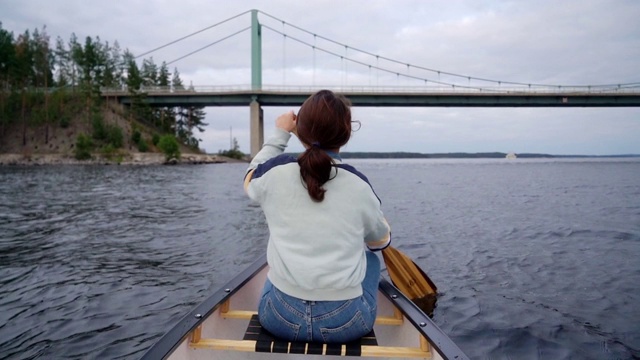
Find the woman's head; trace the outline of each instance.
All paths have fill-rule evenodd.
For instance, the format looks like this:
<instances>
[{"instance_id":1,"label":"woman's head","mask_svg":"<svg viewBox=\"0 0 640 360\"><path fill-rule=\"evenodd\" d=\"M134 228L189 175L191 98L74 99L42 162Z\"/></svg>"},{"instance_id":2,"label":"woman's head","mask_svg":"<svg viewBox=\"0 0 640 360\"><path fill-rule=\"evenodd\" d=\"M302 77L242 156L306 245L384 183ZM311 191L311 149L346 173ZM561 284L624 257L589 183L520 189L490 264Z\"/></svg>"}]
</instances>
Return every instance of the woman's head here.
<instances>
[{"instance_id":1,"label":"woman's head","mask_svg":"<svg viewBox=\"0 0 640 360\"><path fill-rule=\"evenodd\" d=\"M310 96L304 103L299 110L297 117L297 135L302 142L309 147L316 146L326 150L333 150L338 149L346 144L350 138L351 134L351 120L350 103L345 97L335 94L328 90L322 90Z\"/></svg>"},{"instance_id":2,"label":"woman's head","mask_svg":"<svg viewBox=\"0 0 640 360\"><path fill-rule=\"evenodd\" d=\"M301 107L297 116L297 136L306 147L306 151L298 157L298 162L301 176L310 196L315 202L323 201L325 190L322 186L330 179L333 160L326 151L337 151L349 141L351 134L351 119L350 102L344 97L327 90L321 90L308 98Z\"/></svg>"}]
</instances>

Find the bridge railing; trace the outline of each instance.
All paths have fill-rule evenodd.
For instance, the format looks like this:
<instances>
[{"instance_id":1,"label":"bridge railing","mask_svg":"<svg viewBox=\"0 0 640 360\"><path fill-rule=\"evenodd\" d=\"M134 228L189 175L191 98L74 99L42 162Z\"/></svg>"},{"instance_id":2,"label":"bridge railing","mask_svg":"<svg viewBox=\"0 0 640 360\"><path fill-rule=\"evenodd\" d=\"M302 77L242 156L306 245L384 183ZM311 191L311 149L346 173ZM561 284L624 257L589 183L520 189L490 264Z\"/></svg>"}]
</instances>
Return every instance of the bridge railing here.
<instances>
[{"instance_id":1,"label":"bridge railing","mask_svg":"<svg viewBox=\"0 0 640 360\"><path fill-rule=\"evenodd\" d=\"M310 94L322 89L329 89L336 92L351 94L457 94L469 94L473 95L488 94L563 94L569 95L588 94L610 95L619 94L640 94L640 86L617 86L595 87L584 86L526 87L512 87L498 86L477 88L465 86L359 86L337 86L333 85L319 86L273 85L263 85L261 89L257 90L252 89L251 85L205 85L201 86L191 86L187 88L176 88L169 86L144 86L137 92L142 92L148 95L174 95L207 94L254 93L267 93L272 92L297 94L304 93ZM116 88L101 88L102 96L127 96L131 95L126 86Z\"/></svg>"}]
</instances>

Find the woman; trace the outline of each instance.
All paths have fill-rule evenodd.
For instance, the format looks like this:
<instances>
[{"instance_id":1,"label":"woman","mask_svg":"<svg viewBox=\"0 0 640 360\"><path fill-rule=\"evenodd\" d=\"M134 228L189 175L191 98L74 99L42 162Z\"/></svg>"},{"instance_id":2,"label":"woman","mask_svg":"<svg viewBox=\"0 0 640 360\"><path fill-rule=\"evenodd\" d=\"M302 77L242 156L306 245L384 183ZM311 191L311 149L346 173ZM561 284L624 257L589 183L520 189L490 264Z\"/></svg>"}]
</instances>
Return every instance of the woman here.
<instances>
[{"instance_id":1,"label":"woman","mask_svg":"<svg viewBox=\"0 0 640 360\"><path fill-rule=\"evenodd\" d=\"M269 227L270 235L267 250L268 263L270 267L258 310L261 325L273 334L288 341L342 343L358 339L371 331L376 317L376 296L380 273L380 259L369 250L381 250L390 244L390 229L380 208L380 201L365 176L349 165L343 164L339 156L340 149L348 142L352 131L350 105L347 99L323 89L309 97L302 105L297 116L291 111L277 117L275 132L251 162L244 182L246 194L261 205ZM292 133L296 134L306 149L298 158L282 154Z\"/></svg>"}]
</instances>

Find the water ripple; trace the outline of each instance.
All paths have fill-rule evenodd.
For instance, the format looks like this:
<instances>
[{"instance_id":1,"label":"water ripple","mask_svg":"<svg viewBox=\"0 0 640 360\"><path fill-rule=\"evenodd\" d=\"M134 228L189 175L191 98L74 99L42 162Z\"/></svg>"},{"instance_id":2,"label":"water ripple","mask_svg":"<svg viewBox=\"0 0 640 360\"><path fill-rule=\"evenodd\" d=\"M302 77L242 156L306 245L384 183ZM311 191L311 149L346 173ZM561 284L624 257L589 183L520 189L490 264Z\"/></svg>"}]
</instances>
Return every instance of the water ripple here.
<instances>
[{"instance_id":1,"label":"water ripple","mask_svg":"<svg viewBox=\"0 0 640 360\"><path fill-rule=\"evenodd\" d=\"M501 359L628 359L640 357L640 246L640 162L526 162L471 161L419 160L361 160L352 163L367 175L383 202L383 209L392 226L395 244L425 270L441 290L433 319L474 359L496 358ZM0 167L0 359L54 358L59 359L136 359L184 314L266 250L267 227L262 213L242 192L243 164L221 164L213 166L141 167Z\"/></svg>"}]
</instances>

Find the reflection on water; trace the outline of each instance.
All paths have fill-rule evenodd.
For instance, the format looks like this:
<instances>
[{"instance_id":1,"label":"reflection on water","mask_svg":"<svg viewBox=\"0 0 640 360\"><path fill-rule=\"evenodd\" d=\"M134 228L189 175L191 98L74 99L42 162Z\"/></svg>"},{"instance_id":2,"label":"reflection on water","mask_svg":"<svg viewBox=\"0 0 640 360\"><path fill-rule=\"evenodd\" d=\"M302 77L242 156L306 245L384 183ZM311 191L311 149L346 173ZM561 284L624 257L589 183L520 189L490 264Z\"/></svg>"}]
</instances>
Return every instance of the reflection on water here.
<instances>
[{"instance_id":1,"label":"reflection on water","mask_svg":"<svg viewBox=\"0 0 640 360\"><path fill-rule=\"evenodd\" d=\"M382 200L384 212L392 227L394 246L406 254L436 283L439 295L432 319L472 358L629 359L640 355L640 256L640 161L501 161L359 160L351 163L367 175ZM266 247L267 229L262 212L244 196L241 184L246 164L221 164L208 166L144 167L0 167L0 359L69 358L136 359L193 306L253 261Z\"/></svg>"},{"instance_id":2,"label":"reflection on water","mask_svg":"<svg viewBox=\"0 0 640 360\"><path fill-rule=\"evenodd\" d=\"M0 168L0 285L0 358L116 358L120 357L137 358L164 331L190 308L245 265L253 261L265 243L266 228L258 207L249 207L240 187L244 167L229 165L207 167L181 167L170 169L163 167L82 167Z\"/></svg>"}]
</instances>

